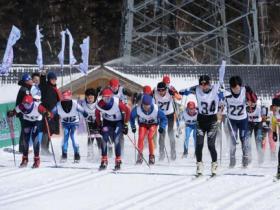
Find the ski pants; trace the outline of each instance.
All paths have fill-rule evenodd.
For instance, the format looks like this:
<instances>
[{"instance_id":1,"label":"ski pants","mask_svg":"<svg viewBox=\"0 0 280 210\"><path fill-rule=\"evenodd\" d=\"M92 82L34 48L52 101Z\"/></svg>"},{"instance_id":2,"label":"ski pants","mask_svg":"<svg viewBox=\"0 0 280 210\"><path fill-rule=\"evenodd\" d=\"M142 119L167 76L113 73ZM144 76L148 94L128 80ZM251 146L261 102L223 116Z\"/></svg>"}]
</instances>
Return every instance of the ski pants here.
<instances>
[{"instance_id":1,"label":"ski pants","mask_svg":"<svg viewBox=\"0 0 280 210\"><path fill-rule=\"evenodd\" d=\"M97 125L95 122L85 122L88 124L86 125L88 129L87 131L88 133L88 146L92 146L92 145L94 141L95 138L99 149L101 148L102 139ZM100 135L100 137L96 137L98 136Z\"/></svg>"},{"instance_id":2,"label":"ski pants","mask_svg":"<svg viewBox=\"0 0 280 210\"><path fill-rule=\"evenodd\" d=\"M166 115L168 122L168 130L167 130L170 142L171 154L172 157L172 154L176 154L175 144L174 129L174 113L171 114L167 115ZM159 150L160 154L164 156L165 152L164 154L165 142L165 138L166 132L164 132L159 135Z\"/></svg>"},{"instance_id":3,"label":"ski pants","mask_svg":"<svg viewBox=\"0 0 280 210\"><path fill-rule=\"evenodd\" d=\"M141 153L143 153L144 143L145 136L147 135L149 147L149 155L154 155L154 143L153 139L155 134L156 134L157 129L157 125L155 124L151 125L141 124L139 125L138 140L138 147Z\"/></svg>"},{"instance_id":4,"label":"ski pants","mask_svg":"<svg viewBox=\"0 0 280 210\"><path fill-rule=\"evenodd\" d=\"M77 128L78 125L77 124L69 123L62 123L62 124L64 131L64 137L62 147L62 152L66 154L67 154L68 144L69 137L71 138L72 144L73 149L75 154L78 153L79 153L79 145L76 143L75 138L75 132Z\"/></svg>"},{"instance_id":5,"label":"ski pants","mask_svg":"<svg viewBox=\"0 0 280 210\"><path fill-rule=\"evenodd\" d=\"M24 120L22 121L23 129L23 155L28 157L29 143L31 137L33 144L34 156L39 156L40 150L40 146L42 139L42 125L43 121L30 121Z\"/></svg>"},{"instance_id":6,"label":"ski pants","mask_svg":"<svg viewBox=\"0 0 280 210\"><path fill-rule=\"evenodd\" d=\"M187 152L188 150L189 141L191 134L192 131L194 141L194 145L196 145L196 133L197 125L195 124L189 124L191 125L186 124L185 131L185 137L184 148L184 152Z\"/></svg>"},{"instance_id":7,"label":"ski pants","mask_svg":"<svg viewBox=\"0 0 280 210\"><path fill-rule=\"evenodd\" d=\"M123 121L110 121L104 120L102 130L102 134L103 140L101 146L102 157L107 156L107 143L111 141L115 144L115 153L116 157L121 157L121 147L120 138L123 131Z\"/></svg>"},{"instance_id":8,"label":"ski pants","mask_svg":"<svg viewBox=\"0 0 280 210\"><path fill-rule=\"evenodd\" d=\"M197 128L196 147L195 151L197 162L202 162L202 154L204 143L204 137L207 133L207 137L208 149L209 149L212 160L212 162L216 162L217 160L217 154L215 146L215 144L217 133L218 128L217 115L204 115L198 114L197 123Z\"/></svg>"},{"instance_id":9,"label":"ski pants","mask_svg":"<svg viewBox=\"0 0 280 210\"><path fill-rule=\"evenodd\" d=\"M262 122L250 122L248 123L249 133L249 137L251 138L254 132L255 141L258 154L258 162L261 163L262 163L264 158L264 154L262 148L262 138L263 140L262 131ZM252 160L252 149L250 145L250 151L249 155L251 160Z\"/></svg>"},{"instance_id":10,"label":"ski pants","mask_svg":"<svg viewBox=\"0 0 280 210\"><path fill-rule=\"evenodd\" d=\"M231 139L230 144L230 158L231 160L235 160L236 146L237 144L238 134L239 132L239 137L241 142L243 157L242 159L244 160L244 159L248 160L249 157L250 143L248 136L248 118L240 120L238 120L228 119L228 131L229 129Z\"/></svg>"}]
</instances>

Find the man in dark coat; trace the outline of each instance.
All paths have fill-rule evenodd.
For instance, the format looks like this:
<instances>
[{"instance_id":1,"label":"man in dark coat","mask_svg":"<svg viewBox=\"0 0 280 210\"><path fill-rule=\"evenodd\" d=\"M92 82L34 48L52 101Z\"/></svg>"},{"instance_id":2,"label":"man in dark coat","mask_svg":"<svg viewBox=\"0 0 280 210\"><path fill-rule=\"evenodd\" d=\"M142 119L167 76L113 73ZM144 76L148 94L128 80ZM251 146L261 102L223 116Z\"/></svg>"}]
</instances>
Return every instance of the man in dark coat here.
<instances>
[{"instance_id":1,"label":"man in dark coat","mask_svg":"<svg viewBox=\"0 0 280 210\"><path fill-rule=\"evenodd\" d=\"M31 77L28 73L24 73L21 79L18 83L18 84L20 87L20 88L17 95L16 102L16 106L22 103L24 96L30 94L31 86L32 88L33 82ZM22 153L24 145L23 145L25 141L23 139L24 137L23 130L21 129L19 141L19 152L21 152ZM20 121L21 127L22 129L22 114L18 113L17 116L18 117Z\"/></svg>"},{"instance_id":2,"label":"man in dark coat","mask_svg":"<svg viewBox=\"0 0 280 210\"><path fill-rule=\"evenodd\" d=\"M39 87L41 91L42 99L41 97L42 105L48 110L52 110L60 99L61 99L60 93L58 89L56 84L57 78L56 74L54 72L50 72L46 75L43 71L41 74ZM42 151L42 155L48 155L50 154L49 149L49 141L48 134L45 123L44 122L43 131L43 138L41 146ZM60 117L56 116L54 118L49 121L50 134L59 134L59 118Z\"/></svg>"}]
</instances>

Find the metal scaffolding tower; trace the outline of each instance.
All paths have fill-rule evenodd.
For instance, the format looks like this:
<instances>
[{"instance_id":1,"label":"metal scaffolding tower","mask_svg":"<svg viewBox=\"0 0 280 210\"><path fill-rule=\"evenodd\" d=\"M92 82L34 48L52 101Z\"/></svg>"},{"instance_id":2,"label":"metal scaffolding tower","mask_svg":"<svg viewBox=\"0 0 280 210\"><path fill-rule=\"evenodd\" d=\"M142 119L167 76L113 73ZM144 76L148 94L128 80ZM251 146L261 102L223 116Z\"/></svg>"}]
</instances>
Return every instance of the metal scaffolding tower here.
<instances>
[{"instance_id":1,"label":"metal scaffolding tower","mask_svg":"<svg viewBox=\"0 0 280 210\"><path fill-rule=\"evenodd\" d=\"M122 31L120 54L127 63L136 63L156 65L165 64L214 64L219 63L222 58L226 59L229 63L237 64L241 63L258 64L261 62L258 32L258 18L256 0L124 0L123 12Z\"/></svg>"}]
</instances>

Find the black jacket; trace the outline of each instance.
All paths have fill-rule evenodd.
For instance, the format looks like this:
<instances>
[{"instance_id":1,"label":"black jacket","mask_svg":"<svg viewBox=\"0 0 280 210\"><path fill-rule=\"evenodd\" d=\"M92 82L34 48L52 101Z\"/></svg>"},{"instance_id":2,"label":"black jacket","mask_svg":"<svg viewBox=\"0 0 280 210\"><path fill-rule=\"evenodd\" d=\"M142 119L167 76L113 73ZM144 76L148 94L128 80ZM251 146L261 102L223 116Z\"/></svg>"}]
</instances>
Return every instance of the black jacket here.
<instances>
[{"instance_id":1,"label":"black jacket","mask_svg":"<svg viewBox=\"0 0 280 210\"><path fill-rule=\"evenodd\" d=\"M18 83L19 86L21 86L17 95L16 102L16 106L20 104L22 101L25 95L31 94L30 93L30 91L32 86L26 84L24 81L20 80Z\"/></svg>"},{"instance_id":2,"label":"black jacket","mask_svg":"<svg viewBox=\"0 0 280 210\"><path fill-rule=\"evenodd\" d=\"M41 98L42 104L46 109L50 111L54 108L58 101L60 101L60 93L56 86L53 85L46 80L46 75L41 75L40 79L40 83L39 87L41 91ZM52 134L59 134L59 117L56 115L54 118L49 121L49 126L51 135ZM44 133L48 132L46 130L45 122L44 125L43 131Z\"/></svg>"}]
</instances>

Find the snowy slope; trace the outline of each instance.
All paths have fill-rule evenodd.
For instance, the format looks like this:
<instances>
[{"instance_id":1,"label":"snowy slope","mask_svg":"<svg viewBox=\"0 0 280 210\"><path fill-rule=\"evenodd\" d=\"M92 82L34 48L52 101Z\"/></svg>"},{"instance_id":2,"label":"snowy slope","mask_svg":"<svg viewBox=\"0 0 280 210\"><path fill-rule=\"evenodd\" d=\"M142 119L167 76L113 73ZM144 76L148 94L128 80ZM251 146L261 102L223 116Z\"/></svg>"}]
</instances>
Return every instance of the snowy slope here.
<instances>
[{"instance_id":1,"label":"snowy slope","mask_svg":"<svg viewBox=\"0 0 280 210\"><path fill-rule=\"evenodd\" d=\"M271 162L267 151L266 161L263 166L258 166L255 160L249 169L242 169L239 164L233 169L228 169L228 151L226 139L224 137L222 164L219 169L219 176L213 179L208 180L210 172L210 163L209 154L206 147L204 149L205 177L194 181L195 166L194 151L192 141L190 147L190 154L188 159L182 159L183 145L183 135L177 141L177 160L168 164L167 160L161 162L156 161L156 165L149 168L144 164L140 166L134 165L134 159L135 151L127 137L125 139L125 153L123 159L123 169L115 175L111 170L114 166L114 159L110 158L109 168L103 172L98 172L99 160L99 154L95 147L95 156L93 160L88 161L86 156L87 152L86 139L85 135L79 133L78 140L80 144L82 158L79 164L72 163L73 159L71 145L69 145L69 157L68 162L64 164L64 168L54 168L52 157L42 156L42 164L40 169L20 169L13 166L12 154L0 150L0 209L6 210L13 209L29 210L36 209L45 210L65 209L69 210L86 209L90 210L95 209L222 209L279 209L280 195L280 183L272 183L276 170L276 161ZM56 157L59 160L60 152L61 138L57 137L53 139ZM240 145L238 145L238 164L240 161ZM148 153L147 147L144 152L147 159ZM16 155L18 165L20 161L20 156ZM30 159L30 167L32 163L32 153ZM167 142L167 149L169 152L169 146Z\"/></svg>"}]
</instances>

